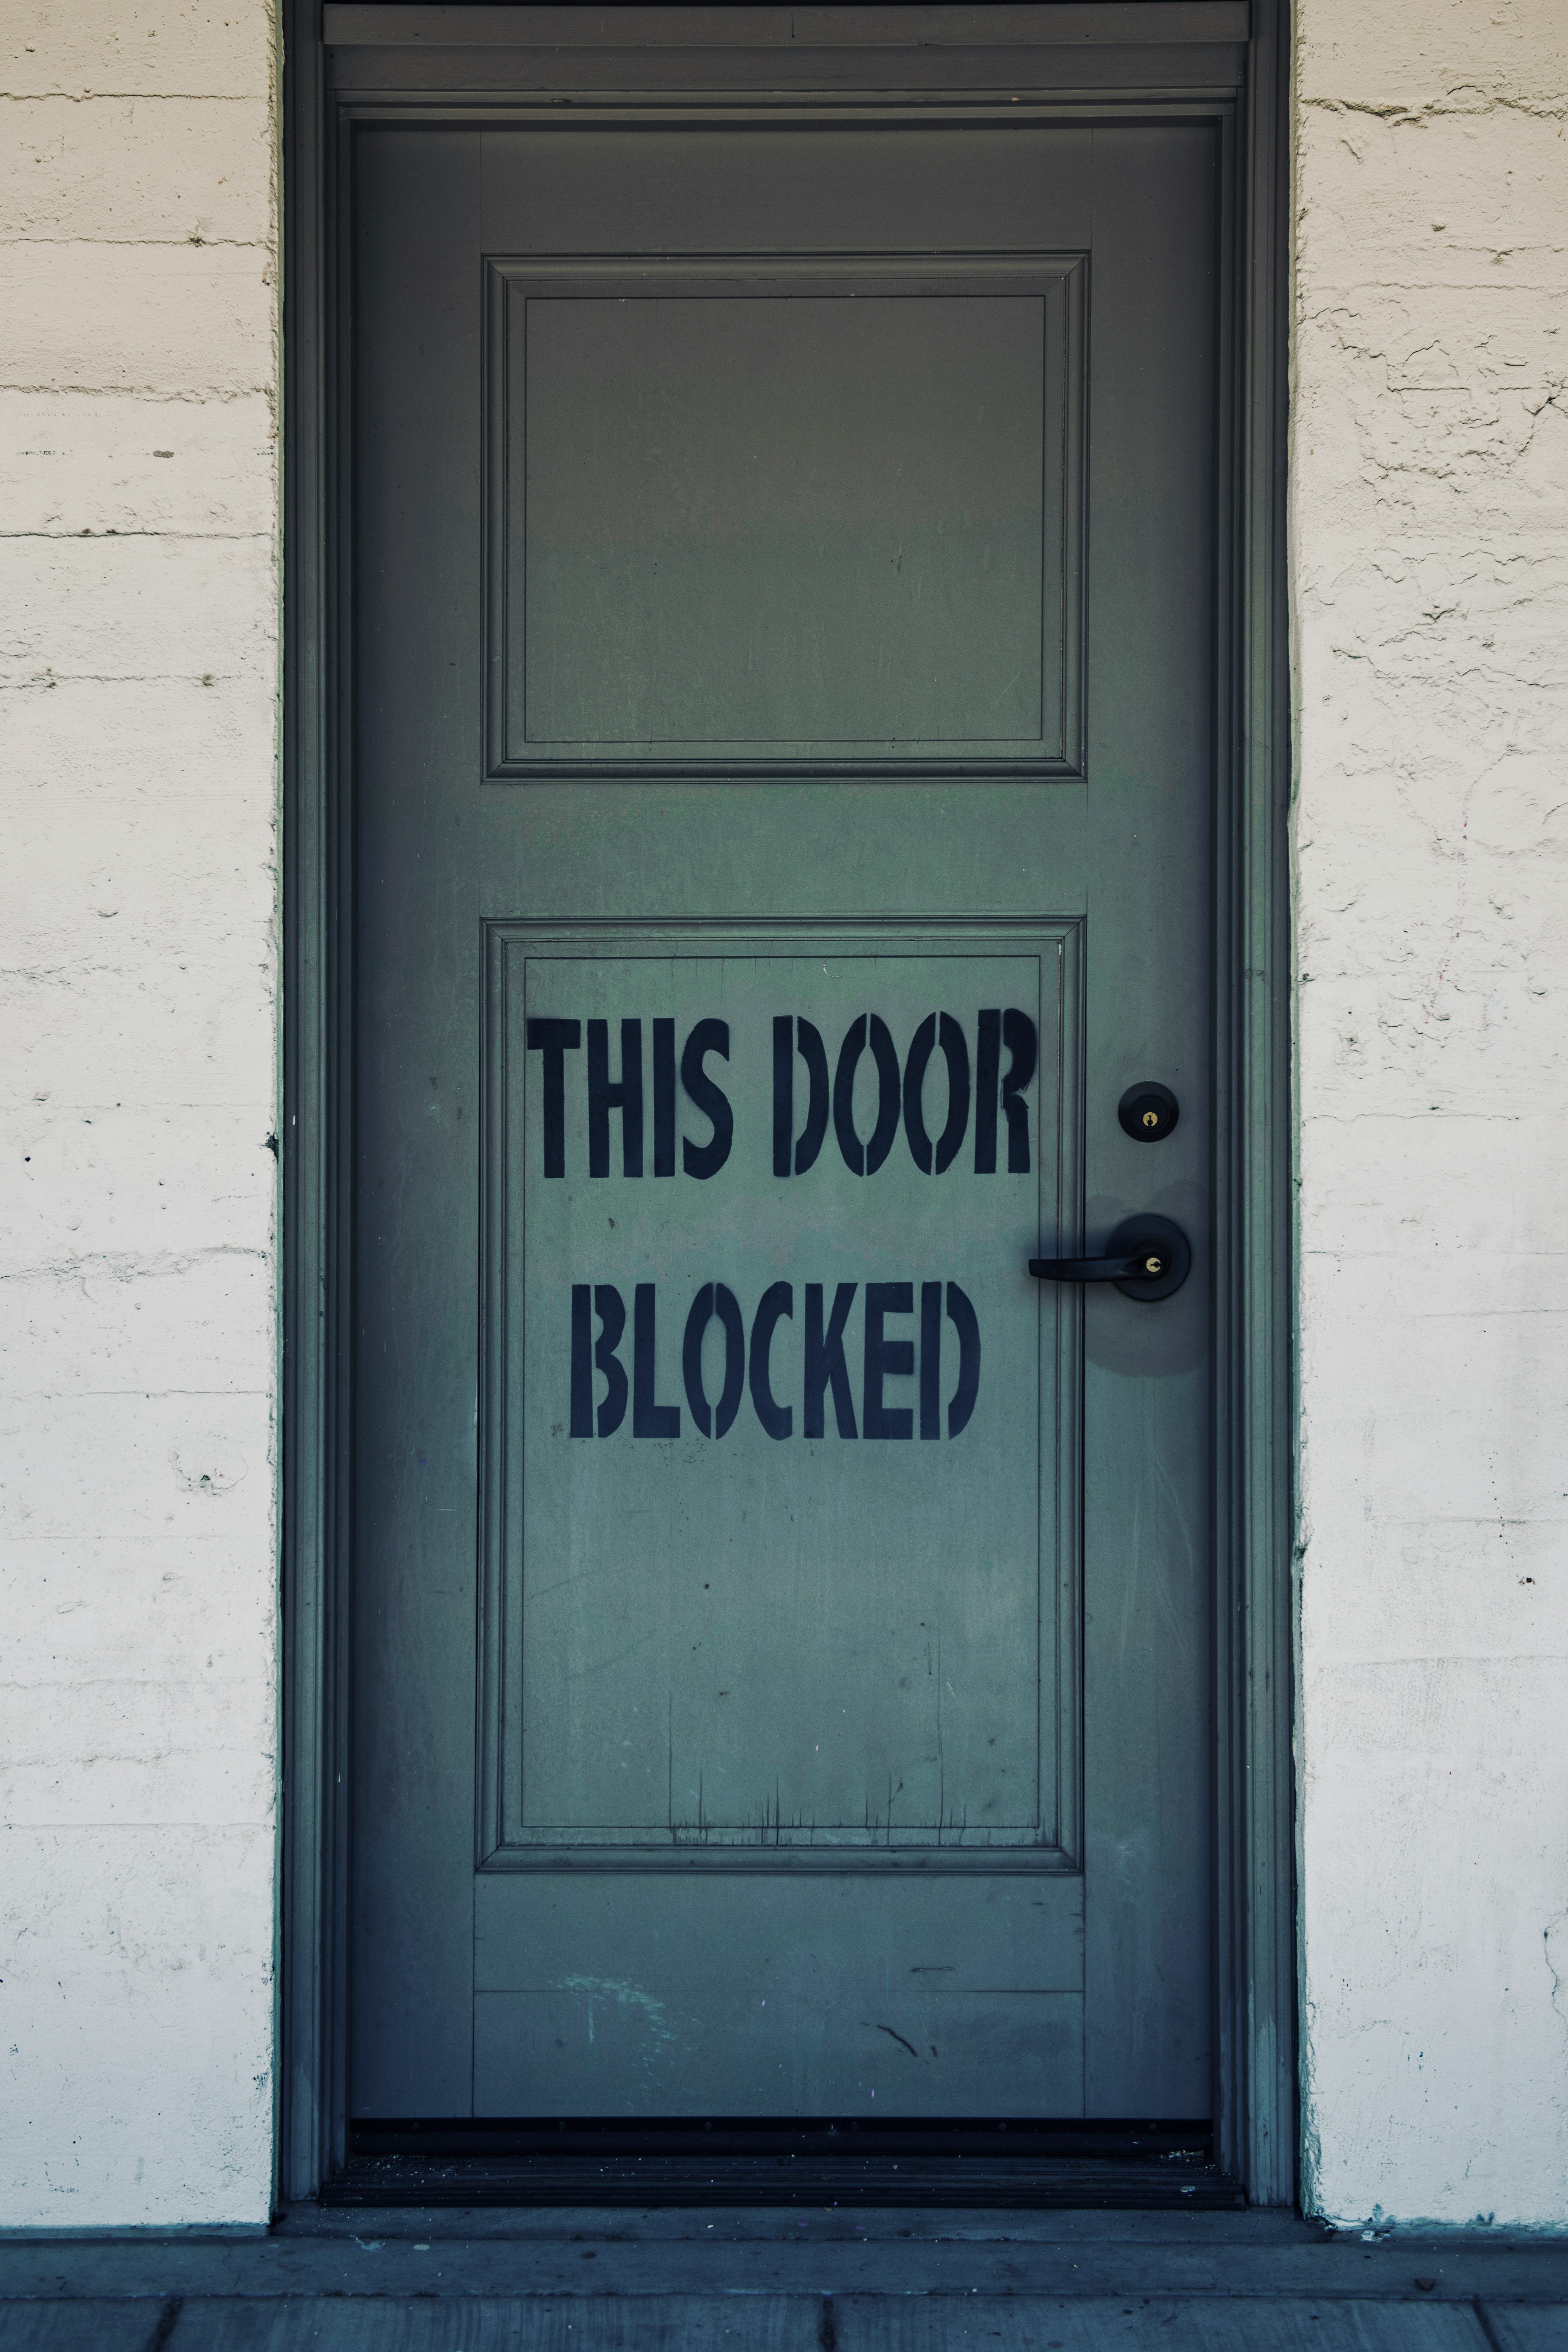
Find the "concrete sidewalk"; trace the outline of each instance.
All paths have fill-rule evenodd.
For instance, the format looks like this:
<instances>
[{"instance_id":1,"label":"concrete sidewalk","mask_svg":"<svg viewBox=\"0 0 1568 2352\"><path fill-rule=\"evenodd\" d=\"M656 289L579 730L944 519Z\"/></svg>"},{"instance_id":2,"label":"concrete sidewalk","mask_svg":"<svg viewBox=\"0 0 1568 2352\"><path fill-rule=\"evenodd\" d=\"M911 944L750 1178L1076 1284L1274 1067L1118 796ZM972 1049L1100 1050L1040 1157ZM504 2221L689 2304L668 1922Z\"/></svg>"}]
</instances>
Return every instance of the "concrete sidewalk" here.
<instances>
[{"instance_id":1,"label":"concrete sidewalk","mask_svg":"<svg viewBox=\"0 0 1568 2352\"><path fill-rule=\"evenodd\" d=\"M1568 2352L1568 2242L1501 2235L1332 2234L1286 2214L946 2214L925 2211L605 2211L291 2212L268 2233L0 2239L0 2352Z\"/></svg>"}]
</instances>

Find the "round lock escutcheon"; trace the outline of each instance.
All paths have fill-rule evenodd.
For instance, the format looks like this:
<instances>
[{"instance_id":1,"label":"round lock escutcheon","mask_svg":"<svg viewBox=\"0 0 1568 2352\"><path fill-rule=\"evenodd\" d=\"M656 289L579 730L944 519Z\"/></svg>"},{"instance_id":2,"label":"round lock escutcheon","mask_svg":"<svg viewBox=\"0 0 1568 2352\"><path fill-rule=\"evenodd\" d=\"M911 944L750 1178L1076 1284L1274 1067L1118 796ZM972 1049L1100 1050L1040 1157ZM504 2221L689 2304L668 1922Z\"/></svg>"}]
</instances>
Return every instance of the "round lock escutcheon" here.
<instances>
[{"instance_id":1,"label":"round lock escutcheon","mask_svg":"<svg viewBox=\"0 0 1568 2352\"><path fill-rule=\"evenodd\" d=\"M1184 1232L1174 1222L1150 1212L1125 1220L1111 1233L1106 1246L1107 1256L1142 1260L1146 1271L1138 1276L1123 1276L1113 1285L1123 1297L1151 1304L1171 1297L1183 1286L1191 1270L1192 1250Z\"/></svg>"},{"instance_id":2,"label":"round lock escutcheon","mask_svg":"<svg viewBox=\"0 0 1568 2352\"><path fill-rule=\"evenodd\" d=\"M1157 1081L1140 1081L1126 1090L1118 1106L1119 1124L1131 1139L1144 1142L1161 1141L1174 1129L1180 1116L1180 1105L1172 1090Z\"/></svg>"}]
</instances>

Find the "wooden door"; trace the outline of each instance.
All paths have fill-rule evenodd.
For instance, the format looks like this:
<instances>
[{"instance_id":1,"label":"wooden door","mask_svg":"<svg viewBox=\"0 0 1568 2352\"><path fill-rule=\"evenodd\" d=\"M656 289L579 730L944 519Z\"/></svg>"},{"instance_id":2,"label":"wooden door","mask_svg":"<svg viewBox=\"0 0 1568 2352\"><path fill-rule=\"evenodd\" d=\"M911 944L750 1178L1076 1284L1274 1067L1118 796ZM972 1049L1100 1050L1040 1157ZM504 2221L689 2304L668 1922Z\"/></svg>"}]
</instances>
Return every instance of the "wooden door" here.
<instances>
[{"instance_id":1,"label":"wooden door","mask_svg":"<svg viewBox=\"0 0 1568 2352\"><path fill-rule=\"evenodd\" d=\"M360 136L354 180L355 1432L351 2108L357 2116L1204 2116L1210 2096L1207 1068L1214 535L1215 152L1205 129L693 121L379 131ZM1030 1258L1096 1249L1126 1213L1153 1209L1190 1237L1194 1275L1162 1303L1029 1276ZM1152 1142L1122 1130L1118 1103L1144 1079L1173 1089L1180 1118Z\"/></svg>"}]
</instances>

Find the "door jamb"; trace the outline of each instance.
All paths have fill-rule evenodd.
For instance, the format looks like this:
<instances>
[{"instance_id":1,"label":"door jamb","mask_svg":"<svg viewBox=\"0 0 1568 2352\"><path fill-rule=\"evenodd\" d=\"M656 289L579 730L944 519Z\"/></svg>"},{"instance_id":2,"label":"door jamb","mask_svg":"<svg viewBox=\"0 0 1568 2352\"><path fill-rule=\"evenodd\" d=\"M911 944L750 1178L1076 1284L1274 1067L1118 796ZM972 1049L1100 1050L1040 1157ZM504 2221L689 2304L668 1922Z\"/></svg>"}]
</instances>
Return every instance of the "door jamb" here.
<instances>
[{"instance_id":1,"label":"door jamb","mask_svg":"<svg viewBox=\"0 0 1568 2352\"><path fill-rule=\"evenodd\" d=\"M1215 1072L1215 2154L1256 2204L1295 2200L1298 2141L1293 1729L1293 1275L1288 824L1290 790L1284 489L1287 448L1287 89L1290 0L1255 0L1240 89L1205 110L1233 114L1227 184L1231 293L1222 342L1222 421L1232 465L1221 487L1217 672L1214 1003ZM349 1380L352 1125L348 1028L352 1002L346 371L336 345L348 140L328 81L319 0L285 0L283 1809L278 2196L281 2203L312 2197L347 2154ZM1158 85L1117 92L1141 113L1163 94ZM1197 92L1172 88L1168 98L1189 112Z\"/></svg>"}]
</instances>

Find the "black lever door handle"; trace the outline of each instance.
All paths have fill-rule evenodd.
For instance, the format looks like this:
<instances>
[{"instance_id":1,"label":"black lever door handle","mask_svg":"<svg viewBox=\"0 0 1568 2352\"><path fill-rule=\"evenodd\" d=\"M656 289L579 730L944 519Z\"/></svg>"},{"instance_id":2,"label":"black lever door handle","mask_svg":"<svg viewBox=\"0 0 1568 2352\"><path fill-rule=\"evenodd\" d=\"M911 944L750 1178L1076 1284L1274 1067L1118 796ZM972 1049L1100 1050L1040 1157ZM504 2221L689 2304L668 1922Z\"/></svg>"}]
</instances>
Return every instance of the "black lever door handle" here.
<instances>
[{"instance_id":1,"label":"black lever door handle","mask_svg":"<svg viewBox=\"0 0 1568 2352\"><path fill-rule=\"evenodd\" d=\"M1191 1267L1191 1247L1182 1229L1171 1221L1152 1213L1124 1220L1109 1237L1104 1256L1029 1260L1028 1272L1038 1279L1083 1283L1111 1282L1123 1296L1151 1303L1169 1297L1184 1285Z\"/></svg>"}]
</instances>

